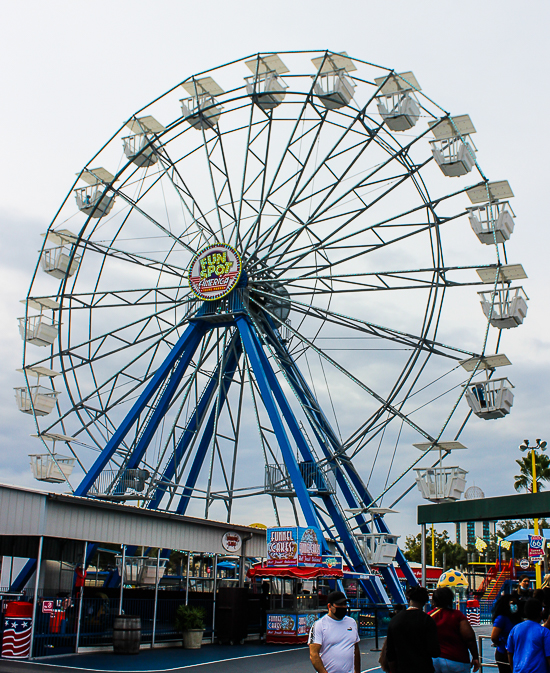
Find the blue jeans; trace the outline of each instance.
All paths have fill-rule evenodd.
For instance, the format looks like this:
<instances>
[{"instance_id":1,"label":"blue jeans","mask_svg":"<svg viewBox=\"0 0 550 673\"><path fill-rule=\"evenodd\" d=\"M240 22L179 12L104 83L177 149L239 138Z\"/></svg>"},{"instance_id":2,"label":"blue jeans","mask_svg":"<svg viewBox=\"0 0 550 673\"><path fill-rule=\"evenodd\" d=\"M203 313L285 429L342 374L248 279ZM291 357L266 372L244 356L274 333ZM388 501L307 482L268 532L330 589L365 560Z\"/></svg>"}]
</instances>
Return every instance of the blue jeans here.
<instances>
[{"instance_id":1,"label":"blue jeans","mask_svg":"<svg viewBox=\"0 0 550 673\"><path fill-rule=\"evenodd\" d=\"M471 665L470 663L457 662L439 657L440 658L433 658L433 662L435 673L470 673Z\"/></svg>"}]
</instances>

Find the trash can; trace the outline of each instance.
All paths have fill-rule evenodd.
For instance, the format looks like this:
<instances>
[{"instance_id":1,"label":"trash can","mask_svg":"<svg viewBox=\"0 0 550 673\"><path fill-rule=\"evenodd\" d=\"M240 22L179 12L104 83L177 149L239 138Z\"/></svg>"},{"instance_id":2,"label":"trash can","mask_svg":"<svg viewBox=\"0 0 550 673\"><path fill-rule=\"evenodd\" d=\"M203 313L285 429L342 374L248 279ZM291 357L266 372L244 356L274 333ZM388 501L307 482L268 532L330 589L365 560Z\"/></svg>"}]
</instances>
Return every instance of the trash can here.
<instances>
[{"instance_id":1,"label":"trash can","mask_svg":"<svg viewBox=\"0 0 550 673\"><path fill-rule=\"evenodd\" d=\"M4 627L2 643L2 658L26 659L30 657L33 604L29 602L17 601L12 601L7 604L4 619Z\"/></svg>"},{"instance_id":2,"label":"trash can","mask_svg":"<svg viewBox=\"0 0 550 673\"><path fill-rule=\"evenodd\" d=\"M136 654L140 652L141 636L141 619L139 616L121 615L115 618L113 626L113 647L114 653L121 654Z\"/></svg>"},{"instance_id":3,"label":"trash can","mask_svg":"<svg viewBox=\"0 0 550 673\"><path fill-rule=\"evenodd\" d=\"M480 626L480 604L477 599L467 600L466 609L466 616L469 623L473 626Z\"/></svg>"}]
</instances>

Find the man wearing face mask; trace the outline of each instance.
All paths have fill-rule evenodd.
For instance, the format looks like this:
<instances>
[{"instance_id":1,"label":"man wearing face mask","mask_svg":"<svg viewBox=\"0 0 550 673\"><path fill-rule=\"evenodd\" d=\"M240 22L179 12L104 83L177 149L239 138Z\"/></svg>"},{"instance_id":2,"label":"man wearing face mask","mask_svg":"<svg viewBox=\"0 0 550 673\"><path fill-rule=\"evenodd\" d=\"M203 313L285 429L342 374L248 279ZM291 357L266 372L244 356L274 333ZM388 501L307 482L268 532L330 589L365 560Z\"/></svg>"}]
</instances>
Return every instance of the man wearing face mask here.
<instances>
[{"instance_id":1,"label":"man wearing face mask","mask_svg":"<svg viewBox=\"0 0 550 673\"><path fill-rule=\"evenodd\" d=\"M347 615L347 599L344 593L340 591L334 591L329 594L327 600L327 607L328 613L314 623L310 631L309 640L310 660L317 673L360 673L360 662L359 637L356 621Z\"/></svg>"}]
</instances>

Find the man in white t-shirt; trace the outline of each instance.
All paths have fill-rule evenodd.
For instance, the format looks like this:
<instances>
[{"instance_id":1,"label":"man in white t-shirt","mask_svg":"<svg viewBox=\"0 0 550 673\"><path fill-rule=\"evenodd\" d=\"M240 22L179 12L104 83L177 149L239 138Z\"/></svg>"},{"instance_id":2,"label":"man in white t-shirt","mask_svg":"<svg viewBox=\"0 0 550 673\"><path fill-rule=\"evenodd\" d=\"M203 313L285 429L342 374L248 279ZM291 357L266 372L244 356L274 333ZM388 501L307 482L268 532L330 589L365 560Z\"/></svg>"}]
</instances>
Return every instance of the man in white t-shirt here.
<instances>
[{"instance_id":1,"label":"man in white t-shirt","mask_svg":"<svg viewBox=\"0 0 550 673\"><path fill-rule=\"evenodd\" d=\"M316 621L311 628L308 641L310 653L310 660L317 673L360 673L360 662L359 637L356 621L347 615L348 608L346 595L340 591L334 591L329 594L327 600L328 614Z\"/></svg>"}]
</instances>

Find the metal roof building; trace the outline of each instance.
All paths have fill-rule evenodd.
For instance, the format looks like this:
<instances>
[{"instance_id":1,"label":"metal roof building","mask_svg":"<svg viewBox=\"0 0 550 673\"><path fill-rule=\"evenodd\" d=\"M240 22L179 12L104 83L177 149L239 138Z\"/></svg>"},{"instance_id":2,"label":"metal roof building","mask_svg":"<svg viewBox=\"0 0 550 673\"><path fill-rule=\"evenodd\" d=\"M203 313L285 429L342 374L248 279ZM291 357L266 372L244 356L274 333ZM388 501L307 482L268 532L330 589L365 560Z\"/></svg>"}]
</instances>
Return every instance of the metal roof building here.
<instances>
[{"instance_id":1,"label":"metal roof building","mask_svg":"<svg viewBox=\"0 0 550 673\"><path fill-rule=\"evenodd\" d=\"M0 555L36 558L39 537L44 537L43 558L58 558L57 551L61 545L66 549L66 542L71 540L80 551L83 546L77 542L99 542L222 554L229 553L222 545L222 538L226 532L237 532L242 540L241 555L261 557L266 555L266 531L254 527L237 525L185 516L88 498L47 492L8 485L0 484Z\"/></svg>"}]
</instances>

